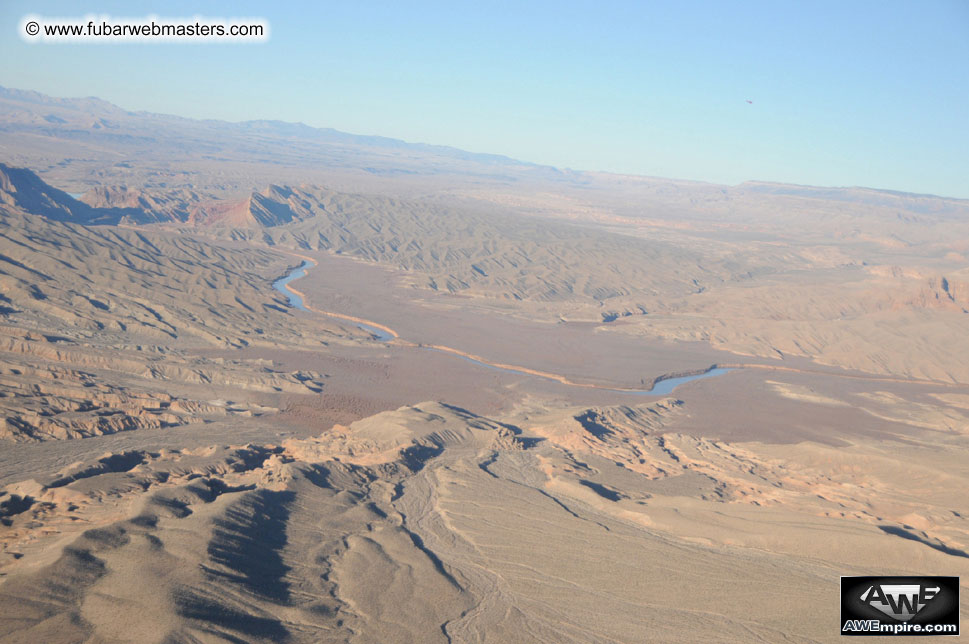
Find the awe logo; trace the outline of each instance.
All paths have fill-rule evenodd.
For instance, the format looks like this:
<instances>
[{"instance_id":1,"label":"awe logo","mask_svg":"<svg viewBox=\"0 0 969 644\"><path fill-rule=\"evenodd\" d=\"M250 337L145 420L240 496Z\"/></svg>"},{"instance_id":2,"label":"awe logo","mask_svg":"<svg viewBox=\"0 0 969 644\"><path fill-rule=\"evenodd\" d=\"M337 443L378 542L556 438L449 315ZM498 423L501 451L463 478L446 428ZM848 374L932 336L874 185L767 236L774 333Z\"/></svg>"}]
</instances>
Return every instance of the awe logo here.
<instances>
[{"instance_id":1,"label":"awe logo","mask_svg":"<svg viewBox=\"0 0 969 644\"><path fill-rule=\"evenodd\" d=\"M860 597L861 601L891 617L904 622L909 620L913 617L940 593L941 588L937 586L931 587L925 584L872 584Z\"/></svg>"},{"instance_id":2,"label":"awe logo","mask_svg":"<svg viewBox=\"0 0 969 644\"><path fill-rule=\"evenodd\" d=\"M931 636L959 634L959 578L948 576L841 576L841 612L840 633L845 636Z\"/></svg>"}]
</instances>

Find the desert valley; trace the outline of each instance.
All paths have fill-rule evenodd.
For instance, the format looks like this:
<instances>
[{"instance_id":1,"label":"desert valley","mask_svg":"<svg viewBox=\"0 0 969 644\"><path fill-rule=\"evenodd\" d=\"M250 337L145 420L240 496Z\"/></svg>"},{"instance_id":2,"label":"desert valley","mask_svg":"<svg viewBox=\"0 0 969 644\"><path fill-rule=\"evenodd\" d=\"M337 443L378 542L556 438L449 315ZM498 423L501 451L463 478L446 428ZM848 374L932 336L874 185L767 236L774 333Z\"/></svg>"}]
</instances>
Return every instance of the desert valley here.
<instances>
[{"instance_id":1,"label":"desert valley","mask_svg":"<svg viewBox=\"0 0 969 644\"><path fill-rule=\"evenodd\" d=\"M272 121L228 123L129 111L97 99L65 99L0 87L0 642L837 642L840 575L951 575L969 582L969 201L901 192L749 182L735 186L559 169L496 156Z\"/></svg>"}]
</instances>

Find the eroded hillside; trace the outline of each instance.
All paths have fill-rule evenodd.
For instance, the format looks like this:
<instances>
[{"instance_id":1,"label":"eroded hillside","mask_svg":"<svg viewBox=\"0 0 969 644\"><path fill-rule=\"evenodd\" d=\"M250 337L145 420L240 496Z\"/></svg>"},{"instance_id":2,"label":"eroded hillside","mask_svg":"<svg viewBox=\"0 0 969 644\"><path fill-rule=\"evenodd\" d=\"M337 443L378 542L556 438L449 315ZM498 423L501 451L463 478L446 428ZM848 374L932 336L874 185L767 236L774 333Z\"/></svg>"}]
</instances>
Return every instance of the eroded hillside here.
<instances>
[{"instance_id":1,"label":"eroded hillside","mask_svg":"<svg viewBox=\"0 0 969 644\"><path fill-rule=\"evenodd\" d=\"M208 347L301 346L321 347L335 335L321 321L297 321L285 298L270 288L271 281L294 263L293 259L263 250L218 246L183 237L118 228L90 227L48 219L8 205L0 207L0 314L0 407L5 411L1 437L22 440L83 437L128 430L177 426L238 413L258 414L263 407L251 400L233 405L230 389L254 392L319 392L321 374L275 371L271 360L241 361L200 358L194 352ZM195 399L199 385L223 390L216 404Z\"/></svg>"},{"instance_id":2,"label":"eroded hillside","mask_svg":"<svg viewBox=\"0 0 969 644\"><path fill-rule=\"evenodd\" d=\"M666 641L826 640L838 608L835 601L806 616L790 609L825 595L832 575L870 568L889 555L900 572L936 567L967 572L966 500L945 492L966 483L964 443L951 438L945 471L922 469L934 458L927 433L909 433L903 458L888 434L886 443L777 445L705 439L678 432L693 403L670 399L635 406L522 410L521 426L478 416L447 404L421 403L378 415L312 438L273 445L127 451L5 486L3 497L2 612L20 617L0 622L0 637L65 641L117 637L143 642L210 638L218 641L367 642L505 641L536 642L638 641L659 635ZM914 483L902 495L889 482L899 476ZM741 600L750 607L741 619L731 609ZM128 616L123 627L110 616L120 610ZM745 583L732 583L741 570Z\"/></svg>"}]
</instances>

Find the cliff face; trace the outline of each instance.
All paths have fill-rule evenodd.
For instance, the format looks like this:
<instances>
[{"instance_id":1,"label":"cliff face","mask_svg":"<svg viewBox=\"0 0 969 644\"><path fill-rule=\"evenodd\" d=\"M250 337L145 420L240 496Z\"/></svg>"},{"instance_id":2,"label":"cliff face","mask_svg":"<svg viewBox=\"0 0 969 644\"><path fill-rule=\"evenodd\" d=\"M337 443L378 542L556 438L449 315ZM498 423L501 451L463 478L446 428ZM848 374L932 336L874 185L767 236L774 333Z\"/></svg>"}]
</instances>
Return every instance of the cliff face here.
<instances>
[{"instance_id":1,"label":"cliff face","mask_svg":"<svg viewBox=\"0 0 969 644\"><path fill-rule=\"evenodd\" d=\"M0 162L0 204L9 207L39 215L58 221L67 221L84 224L93 223L110 223L106 221L98 221L107 215L59 190L48 185L29 169L13 167Z\"/></svg>"},{"instance_id":2,"label":"cliff face","mask_svg":"<svg viewBox=\"0 0 969 644\"><path fill-rule=\"evenodd\" d=\"M192 190L179 190L162 192L129 188L124 186L98 186L86 192L81 198L83 202L95 208L126 211L125 217L133 223L151 223L184 222L188 219L194 207L204 198Z\"/></svg>"},{"instance_id":3,"label":"cliff face","mask_svg":"<svg viewBox=\"0 0 969 644\"><path fill-rule=\"evenodd\" d=\"M138 224L163 223L187 224L200 227L231 228L272 228L303 220L319 213L320 209L311 196L298 189L272 185L260 192L253 192L244 199L215 199L192 190L183 189L167 190L137 189L124 186L101 186L91 189L82 196L81 206L105 212L92 223L111 223L118 222ZM34 176L35 181L48 188L41 180Z\"/></svg>"}]
</instances>

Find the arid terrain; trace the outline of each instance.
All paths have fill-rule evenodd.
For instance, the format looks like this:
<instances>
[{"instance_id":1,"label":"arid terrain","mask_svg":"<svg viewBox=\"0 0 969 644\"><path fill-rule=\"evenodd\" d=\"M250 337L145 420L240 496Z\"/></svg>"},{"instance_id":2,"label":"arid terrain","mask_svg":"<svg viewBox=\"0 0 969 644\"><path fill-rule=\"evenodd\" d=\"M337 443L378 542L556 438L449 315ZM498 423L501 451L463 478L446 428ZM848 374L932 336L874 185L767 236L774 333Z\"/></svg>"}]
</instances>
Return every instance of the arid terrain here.
<instances>
[{"instance_id":1,"label":"arid terrain","mask_svg":"<svg viewBox=\"0 0 969 644\"><path fill-rule=\"evenodd\" d=\"M97 99L61 99L0 87L0 642L838 642L840 575L914 574L962 576L964 615L969 605L969 201L861 188L823 188L753 182L732 186L556 169L494 156L270 121L227 123L128 111ZM651 388L683 376L701 376L660 394ZM306 276L273 288L306 261Z\"/></svg>"}]
</instances>

